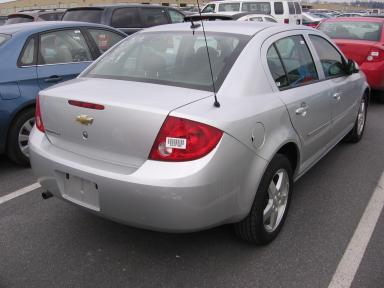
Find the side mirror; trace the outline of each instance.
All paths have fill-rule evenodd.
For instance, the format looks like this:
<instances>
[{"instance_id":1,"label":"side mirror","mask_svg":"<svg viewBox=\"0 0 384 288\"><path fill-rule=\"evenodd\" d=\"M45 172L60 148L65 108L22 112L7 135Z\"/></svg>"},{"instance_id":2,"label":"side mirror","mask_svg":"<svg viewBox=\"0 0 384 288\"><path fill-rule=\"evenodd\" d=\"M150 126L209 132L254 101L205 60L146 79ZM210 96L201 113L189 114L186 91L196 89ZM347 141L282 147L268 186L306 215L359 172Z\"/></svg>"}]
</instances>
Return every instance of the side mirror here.
<instances>
[{"instance_id":1,"label":"side mirror","mask_svg":"<svg viewBox=\"0 0 384 288\"><path fill-rule=\"evenodd\" d=\"M355 61L348 59L348 62L346 66L346 71L348 75L352 75L354 73L358 73L359 71L359 67L357 63Z\"/></svg>"}]
</instances>

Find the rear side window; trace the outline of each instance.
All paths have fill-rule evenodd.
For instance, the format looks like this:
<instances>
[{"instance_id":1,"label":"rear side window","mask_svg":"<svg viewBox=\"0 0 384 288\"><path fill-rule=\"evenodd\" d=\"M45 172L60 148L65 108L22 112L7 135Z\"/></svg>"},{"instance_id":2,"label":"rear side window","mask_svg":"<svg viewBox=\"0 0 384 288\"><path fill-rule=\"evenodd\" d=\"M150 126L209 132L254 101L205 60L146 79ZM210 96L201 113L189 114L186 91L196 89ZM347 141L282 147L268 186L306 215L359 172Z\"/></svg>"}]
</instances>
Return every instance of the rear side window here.
<instances>
[{"instance_id":1,"label":"rear side window","mask_svg":"<svg viewBox=\"0 0 384 288\"><path fill-rule=\"evenodd\" d=\"M301 14L302 12L300 4L298 2L294 2L294 3L296 14Z\"/></svg>"},{"instance_id":2,"label":"rear side window","mask_svg":"<svg viewBox=\"0 0 384 288\"><path fill-rule=\"evenodd\" d=\"M172 9L169 9L168 12L172 23L179 23L184 22L184 15Z\"/></svg>"},{"instance_id":3,"label":"rear side window","mask_svg":"<svg viewBox=\"0 0 384 288\"><path fill-rule=\"evenodd\" d=\"M291 87L297 86L310 83L318 79L317 71L311 54L309 50L303 37L299 35L295 35L278 40L274 44L276 51L282 63L287 76L288 82Z\"/></svg>"},{"instance_id":4,"label":"rear side window","mask_svg":"<svg viewBox=\"0 0 384 288\"><path fill-rule=\"evenodd\" d=\"M20 65L23 66L27 66L35 64L35 38L31 38L28 42L28 43L25 47L20 58Z\"/></svg>"},{"instance_id":5,"label":"rear side window","mask_svg":"<svg viewBox=\"0 0 384 288\"><path fill-rule=\"evenodd\" d=\"M248 21L255 21L262 22L263 21L262 17L252 17L248 19L250 20Z\"/></svg>"},{"instance_id":6,"label":"rear side window","mask_svg":"<svg viewBox=\"0 0 384 288\"><path fill-rule=\"evenodd\" d=\"M289 14L294 15L295 13L295 8L293 2L288 2Z\"/></svg>"},{"instance_id":7,"label":"rear side window","mask_svg":"<svg viewBox=\"0 0 384 288\"><path fill-rule=\"evenodd\" d=\"M143 26L141 25L138 13L138 9L136 8L119 8L121 9L116 9L113 13L111 22L111 26L118 28L135 28Z\"/></svg>"},{"instance_id":8,"label":"rear side window","mask_svg":"<svg viewBox=\"0 0 384 288\"><path fill-rule=\"evenodd\" d=\"M5 42L11 38L11 36L9 35L4 34L0 34L0 46L4 44Z\"/></svg>"},{"instance_id":9,"label":"rear side window","mask_svg":"<svg viewBox=\"0 0 384 288\"><path fill-rule=\"evenodd\" d=\"M215 11L215 4L208 4L202 11L202 13L211 13Z\"/></svg>"},{"instance_id":10,"label":"rear side window","mask_svg":"<svg viewBox=\"0 0 384 288\"><path fill-rule=\"evenodd\" d=\"M51 64L68 63L88 61L93 61L90 53L89 48L80 30L64 30L47 33L40 35L39 56L39 64Z\"/></svg>"},{"instance_id":11,"label":"rear side window","mask_svg":"<svg viewBox=\"0 0 384 288\"><path fill-rule=\"evenodd\" d=\"M242 7L242 12L252 12L256 14L271 14L271 6L269 2L253 2L255 3L249 2L243 2Z\"/></svg>"},{"instance_id":12,"label":"rear side window","mask_svg":"<svg viewBox=\"0 0 384 288\"><path fill-rule=\"evenodd\" d=\"M364 41L379 41L381 36L382 26L380 23L368 22L358 21L360 22L348 21L340 21L334 22L326 21L320 25L319 29L332 38L341 39L366 40Z\"/></svg>"},{"instance_id":13,"label":"rear side window","mask_svg":"<svg viewBox=\"0 0 384 288\"><path fill-rule=\"evenodd\" d=\"M166 12L164 9L144 8L141 9L141 14L144 26L145 27L150 27L159 25L168 24L169 22L167 17Z\"/></svg>"},{"instance_id":14,"label":"rear side window","mask_svg":"<svg viewBox=\"0 0 384 288\"><path fill-rule=\"evenodd\" d=\"M26 15L13 15L15 16L10 15L5 23L6 25L11 24L23 23L30 22L34 22L34 18L32 16Z\"/></svg>"},{"instance_id":15,"label":"rear side window","mask_svg":"<svg viewBox=\"0 0 384 288\"><path fill-rule=\"evenodd\" d=\"M283 3L281 2L275 2L274 5L274 11L276 15L280 15L284 14L284 12Z\"/></svg>"},{"instance_id":16,"label":"rear side window","mask_svg":"<svg viewBox=\"0 0 384 288\"><path fill-rule=\"evenodd\" d=\"M221 3L223 4L219 4L218 12L236 12L240 11L240 3Z\"/></svg>"},{"instance_id":17,"label":"rear side window","mask_svg":"<svg viewBox=\"0 0 384 288\"><path fill-rule=\"evenodd\" d=\"M287 76L280 58L275 47L275 45L273 45L268 49L267 54L267 62L272 76L278 88L283 88L289 86L289 84Z\"/></svg>"},{"instance_id":18,"label":"rear side window","mask_svg":"<svg viewBox=\"0 0 384 288\"><path fill-rule=\"evenodd\" d=\"M334 46L325 39L319 36L310 35L310 40L311 40L320 59L324 73L326 78L331 78L345 75L344 64L345 63L344 59Z\"/></svg>"},{"instance_id":19,"label":"rear side window","mask_svg":"<svg viewBox=\"0 0 384 288\"><path fill-rule=\"evenodd\" d=\"M90 33L97 46L100 53L101 54L108 50L110 48L124 38L124 37L119 34L115 33L114 32L100 29L91 29L89 28L88 30Z\"/></svg>"},{"instance_id":20,"label":"rear side window","mask_svg":"<svg viewBox=\"0 0 384 288\"><path fill-rule=\"evenodd\" d=\"M39 19L41 19L45 21L55 21L60 20L63 14L61 13L50 13L46 14L43 14L39 16Z\"/></svg>"},{"instance_id":21,"label":"rear side window","mask_svg":"<svg viewBox=\"0 0 384 288\"><path fill-rule=\"evenodd\" d=\"M265 17L265 21L267 22L271 22L276 23L278 22L274 19L269 17Z\"/></svg>"},{"instance_id":22,"label":"rear side window","mask_svg":"<svg viewBox=\"0 0 384 288\"><path fill-rule=\"evenodd\" d=\"M84 22L97 23L101 23L101 15L102 17L103 10L99 9L77 9L75 10L68 10L64 15L62 19L64 21L77 21Z\"/></svg>"}]
</instances>

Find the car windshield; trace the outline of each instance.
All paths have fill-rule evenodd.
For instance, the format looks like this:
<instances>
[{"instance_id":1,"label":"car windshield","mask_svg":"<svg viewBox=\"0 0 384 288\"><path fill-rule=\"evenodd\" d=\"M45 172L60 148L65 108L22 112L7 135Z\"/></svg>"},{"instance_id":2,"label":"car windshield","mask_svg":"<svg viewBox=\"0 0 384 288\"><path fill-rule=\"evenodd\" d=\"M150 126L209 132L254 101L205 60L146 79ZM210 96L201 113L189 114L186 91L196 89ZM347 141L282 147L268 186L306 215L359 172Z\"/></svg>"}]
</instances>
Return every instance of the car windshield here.
<instances>
[{"instance_id":1,"label":"car windshield","mask_svg":"<svg viewBox=\"0 0 384 288\"><path fill-rule=\"evenodd\" d=\"M77 9L75 10L68 10L64 15L62 19L64 21L77 21L95 23L101 23L101 17L103 10L99 9Z\"/></svg>"},{"instance_id":2,"label":"car windshield","mask_svg":"<svg viewBox=\"0 0 384 288\"><path fill-rule=\"evenodd\" d=\"M0 34L0 46L2 46L5 42L11 38L11 36L6 34Z\"/></svg>"},{"instance_id":3,"label":"car windshield","mask_svg":"<svg viewBox=\"0 0 384 288\"><path fill-rule=\"evenodd\" d=\"M269 2L244 2L242 5L242 9L240 9L244 12L252 12L256 14L271 14L271 6Z\"/></svg>"},{"instance_id":4,"label":"car windshield","mask_svg":"<svg viewBox=\"0 0 384 288\"><path fill-rule=\"evenodd\" d=\"M13 24L29 22L33 22L34 20L35 19L31 16L25 15L17 15L13 16L9 16L5 24L7 25L9 24Z\"/></svg>"},{"instance_id":5,"label":"car windshield","mask_svg":"<svg viewBox=\"0 0 384 288\"><path fill-rule=\"evenodd\" d=\"M125 80L176 86L209 91L213 91L207 49L208 49L212 65L212 71L216 89L219 89L232 66L245 45L250 40L249 36L225 33L206 33L208 48L206 47L203 34L199 32L158 32L156 33L138 33L126 40L109 52L88 71L82 77L90 77Z\"/></svg>"},{"instance_id":6,"label":"car windshield","mask_svg":"<svg viewBox=\"0 0 384 288\"><path fill-rule=\"evenodd\" d=\"M358 40L373 41L377 42L380 39L382 27L381 23L367 22L340 21L335 22L324 22L320 25L319 29L332 38L339 39L347 39Z\"/></svg>"}]
</instances>

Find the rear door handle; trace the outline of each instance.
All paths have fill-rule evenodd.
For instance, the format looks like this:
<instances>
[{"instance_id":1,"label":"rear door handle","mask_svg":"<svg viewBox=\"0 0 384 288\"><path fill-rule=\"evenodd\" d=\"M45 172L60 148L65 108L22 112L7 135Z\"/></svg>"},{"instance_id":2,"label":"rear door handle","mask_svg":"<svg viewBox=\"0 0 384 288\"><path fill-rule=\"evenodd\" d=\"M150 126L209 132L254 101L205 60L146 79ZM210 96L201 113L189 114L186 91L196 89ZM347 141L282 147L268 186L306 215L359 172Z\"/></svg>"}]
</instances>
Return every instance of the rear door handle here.
<instances>
[{"instance_id":1,"label":"rear door handle","mask_svg":"<svg viewBox=\"0 0 384 288\"><path fill-rule=\"evenodd\" d=\"M44 82L49 83L55 83L60 81L63 80L63 77L56 75L52 75L54 76L50 76L49 78L44 79Z\"/></svg>"},{"instance_id":2,"label":"rear door handle","mask_svg":"<svg viewBox=\"0 0 384 288\"><path fill-rule=\"evenodd\" d=\"M342 93L343 92L336 92L331 96L334 96L332 97L338 101L340 101Z\"/></svg>"},{"instance_id":3,"label":"rear door handle","mask_svg":"<svg viewBox=\"0 0 384 288\"><path fill-rule=\"evenodd\" d=\"M300 115L304 117L306 116L308 108L308 105L306 103L302 103L300 107L295 110L296 115Z\"/></svg>"}]
</instances>

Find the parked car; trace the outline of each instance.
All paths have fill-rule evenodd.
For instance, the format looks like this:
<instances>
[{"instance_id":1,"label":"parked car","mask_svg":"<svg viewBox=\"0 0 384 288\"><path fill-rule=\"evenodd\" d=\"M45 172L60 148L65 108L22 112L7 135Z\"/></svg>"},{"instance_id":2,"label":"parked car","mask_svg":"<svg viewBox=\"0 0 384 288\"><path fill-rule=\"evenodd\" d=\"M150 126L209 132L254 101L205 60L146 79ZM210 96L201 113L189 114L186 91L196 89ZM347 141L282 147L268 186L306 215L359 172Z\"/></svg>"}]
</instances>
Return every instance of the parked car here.
<instances>
[{"instance_id":1,"label":"parked car","mask_svg":"<svg viewBox=\"0 0 384 288\"><path fill-rule=\"evenodd\" d=\"M277 21L273 16L262 14L254 14L251 12L246 12L244 13L222 14L217 13L213 13L195 14L187 16L184 18L185 22L204 20L207 21L223 20L242 21L249 21L266 22L270 22L277 23Z\"/></svg>"},{"instance_id":2,"label":"parked car","mask_svg":"<svg viewBox=\"0 0 384 288\"><path fill-rule=\"evenodd\" d=\"M351 18L340 18L330 19L322 23L318 28L333 39L347 57L356 61L367 77L368 82L372 88L383 91L384 89L384 39L382 27L384 23L384 18L356 17Z\"/></svg>"},{"instance_id":3,"label":"parked car","mask_svg":"<svg viewBox=\"0 0 384 288\"><path fill-rule=\"evenodd\" d=\"M15 13L8 15L5 25L29 22L44 21L60 21L65 11L64 9L39 9L37 10L22 10L16 13Z\"/></svg>"},{"instance_id":4,"label":"parked car","mask_svg":"<svg viewBox=\"0 0 384 288\"><path fill-rule=\"evenodd\" d=\"M146 29L119 43L83 72L78 78L43 91L39 95L36 111L36 126L31 133L30 146L32 168L47 196L52 194L96 214L134 226L155 230L177 232L195 231L228 223L235 223L236 233L243 239L264 245L274 239L282 227L288 211L294 183L343 138L355 142L360 140L364 131L369 91L364 74L359 72L353 61L348 61L330 39L318 30L301 26L239 21L214 21L205 23L205 35L201 25L186 23L159 26Z\"/></svg>"},{"instance_id":5,"label":"parked car","mask_svg":"<svg viewBox=\"0 0 384 288\"><path fill-rule=\"evenodd\" d=\"M292 24L301 24L302 19L301 15L302 11L300 3L296 1L274 0L267 0L269 1L261 0L224 0L222 1L217 1L208 3L202 10L202 13L218 13L223 14L237 12L251 12L255 14L265 14L270 15L277 19L279 23Z\"/></svg>"},{"instance_id":6,"label":"parked car","mask_svg":"<svg viewBox=\"0 0 384 288\"><path fill-rule=\"evenodd\" d=\"M115 29L101 25L69 22L35 22L0 26L0 33L0 153L6 152L11 159L17 163L24 165L28 163L28 137L34 123L35 99L39 91L55 84L74 78L95 59L110 47L125 37L125 34Z\"/></svg>"},{"instance_id":7,"label":"parked car","mask_svg":"<svg viewBox=\"0 0 384 288\"><path fill-rule=\"evenodd\" d=\"M4 25L7 19L8 18L4 16L0 16L0 26Z\"/></svg>"},{"instance_id":8,"label":"parked car","mask_svg":"<svg viewBox=\"0 0 384 288\"><path fill-rule=\"evenodd\" d=\"M103 24L117 28L127 34L132 34L144 28L165 24L184 22L184 14L176 9L171 7L154 5L134 4L128 4L124 5L97 6L89 7L80 7L68 9L63 16L62 21L79 21Z\"/></svg>"},{"instance_id":9,"label":"parked car","mask_svg":"<svg viewBox=\"0 0 384 288\"><path fill-rule=\"evenodd\" d=\"M342 13L337 16L337 18L344 17L342 18L349 17L361 17L367 15L367 13L360 13L356 12L353 12L349 13Z\"/></svg>"},{"instance_id":10,"label":"parked car","mask_svg":"<svg viewBox=\"0 0 384 288\"><path fill-rule=\"evenodd\" d=\"M314 28L318 26L323 20L324 22L324 18L320 18L314 15L309 12L303 12L302 15L302 24L306 26L309 26Z\"/></svg>"}]
</instances>

